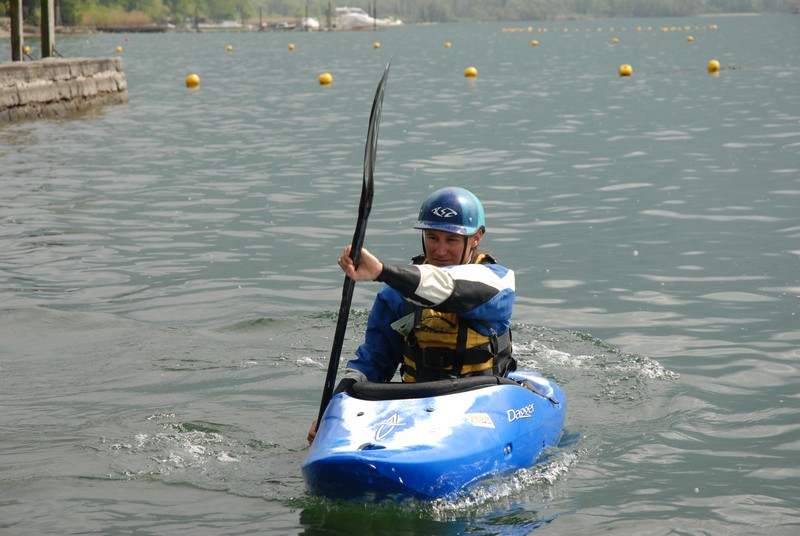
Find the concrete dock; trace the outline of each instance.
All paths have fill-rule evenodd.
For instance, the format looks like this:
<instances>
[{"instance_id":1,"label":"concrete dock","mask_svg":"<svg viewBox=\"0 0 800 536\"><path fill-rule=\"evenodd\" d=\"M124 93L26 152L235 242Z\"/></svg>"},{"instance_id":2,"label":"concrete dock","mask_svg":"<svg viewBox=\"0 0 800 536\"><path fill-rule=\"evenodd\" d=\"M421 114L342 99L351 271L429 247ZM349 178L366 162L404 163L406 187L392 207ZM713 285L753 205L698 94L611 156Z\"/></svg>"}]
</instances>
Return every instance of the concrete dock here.
<instances>
[{"instance_id":1,"label":"concrete dock","mask_svg":"<svg viewBox=\"0 0 800 536\"><path fill-rule=\"evenodd\" d=\"M62 118L96 106L124 103L128 101L127 85L121 58L48 58L36 61L14 62L0 65L0 122L45 118Z\"/></svg>"}]
</instances>

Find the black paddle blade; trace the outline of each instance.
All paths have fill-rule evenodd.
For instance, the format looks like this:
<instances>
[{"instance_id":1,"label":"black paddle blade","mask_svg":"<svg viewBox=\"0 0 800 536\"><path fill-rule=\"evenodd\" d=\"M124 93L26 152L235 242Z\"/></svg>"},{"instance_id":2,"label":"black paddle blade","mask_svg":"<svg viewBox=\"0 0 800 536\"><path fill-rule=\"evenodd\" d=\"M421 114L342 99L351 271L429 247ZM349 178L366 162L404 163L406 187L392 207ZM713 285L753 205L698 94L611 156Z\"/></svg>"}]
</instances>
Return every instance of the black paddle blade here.
<instances>
[{"instance_id":1,"label":"black paddle blade","mask_svg":"<svg viewBox=\"0 0 800 536\"><path fill-rule=\"evenodd\" d=\"M357 222L352 242L350 255L357 266L365 236L367 221L371 210L374 190L374 172L378 138L379 124L384 94L391 61L386 66L376 91L372 106L369 123L365 151L363 180ZM342 297L324 386L317 421L317 427L321 421L325 410L332 397L351 305L355 282L345 276L342 293Z\"/></svg>"},{"instance_id":2,"label":"black paddle blade","mask_svg":"<svg viewBox=\"0 0 800 536\"><path fill-rule=\"evenodd\" d=\"M383 99L391 63L391 59L387 64L376 91L371 110L364 155L364 166L363 179L358 219L351 244L351 257L357 267L364 241L367 221L371 210L374 191L374 174L380 121Z\"/></svg>"}]
</instances>

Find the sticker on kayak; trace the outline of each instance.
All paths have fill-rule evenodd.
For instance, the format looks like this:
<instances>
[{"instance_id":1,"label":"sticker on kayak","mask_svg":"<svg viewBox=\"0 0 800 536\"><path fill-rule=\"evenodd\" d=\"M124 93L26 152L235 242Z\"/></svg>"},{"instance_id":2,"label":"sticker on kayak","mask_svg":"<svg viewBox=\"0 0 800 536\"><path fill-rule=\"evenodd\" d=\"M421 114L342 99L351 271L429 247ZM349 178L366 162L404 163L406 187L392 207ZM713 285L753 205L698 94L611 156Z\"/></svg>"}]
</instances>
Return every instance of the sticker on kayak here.
<instances>
[{"instance_id":1,"label":"sticker on kayak","mask_svg":"<svg viewBox=\"0 0 800 536\"><path fill-rule=\"evenodd\" d=\"M494 424L490 417L487 413L472 413L464 415L467 421L474 426L489 428L495 428Z\"/></svg>"},{"instance_id":2,"label":"sticker on kayak","mask_svg":"<svg viewBox=\"0 0 800 536\"><path fill-rule=\"evenodd\" d=\"M521 419L531 418L535 411L533 402L528 405L521 408L515 409L510 409L506 411L508 420L508 422L512 422L516 420Z\"/></svg>"},{"instance_id":3,"label":"sticker on kayak","mask_svg":"<svg viewBox=\"0 0 800 536\"><path fill-rule=\"evenodd\" d=\"M378 428L375 434L375 440L380 440L386 437L394 431L397 426L405 426L406 423L402 421L402 419L398 413L393 413L391 417L382 422L377 424Z\"/></svg>"}]
</instances>

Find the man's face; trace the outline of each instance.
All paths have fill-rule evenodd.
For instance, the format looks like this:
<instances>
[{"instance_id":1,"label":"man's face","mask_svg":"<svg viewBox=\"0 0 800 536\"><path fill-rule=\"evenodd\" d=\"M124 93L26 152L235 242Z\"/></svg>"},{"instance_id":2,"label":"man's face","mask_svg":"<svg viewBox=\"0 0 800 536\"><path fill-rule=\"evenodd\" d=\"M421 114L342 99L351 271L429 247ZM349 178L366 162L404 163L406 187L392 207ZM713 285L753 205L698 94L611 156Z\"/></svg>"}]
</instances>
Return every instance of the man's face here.
<instances>
[{"instance_id":1,"label":"man's face","mask_svg":"<svg viewBox=\"0 0 800 536\"><path fill-rule=\"evenodd\" d=\"M464 253L465 240L473 240L473 237L466 237L457 234L444 231L432 230L424 230L424 238L425 250L428 262L434 266L441 267L462 264L462 256Z\"/></svg>"}]
</instances>

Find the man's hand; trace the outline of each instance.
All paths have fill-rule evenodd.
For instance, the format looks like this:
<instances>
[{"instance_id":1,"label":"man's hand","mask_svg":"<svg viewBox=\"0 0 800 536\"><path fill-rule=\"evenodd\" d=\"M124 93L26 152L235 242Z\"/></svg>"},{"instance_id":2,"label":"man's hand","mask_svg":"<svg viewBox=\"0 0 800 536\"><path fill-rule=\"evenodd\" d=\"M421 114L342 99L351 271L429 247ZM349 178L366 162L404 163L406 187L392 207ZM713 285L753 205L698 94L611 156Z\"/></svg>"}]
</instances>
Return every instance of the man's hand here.
<instances>
[{"instance_id":1,"label":"man's hand","mask_svg":"<svg viewBox=\"0 0 800 536\"><path fill-rule=\"evenodd\" d=\"M309 445L311 445L315 438L317 430L317 419L315 419L312 423L307 436L307 440Z\"/></svg>"},{"instance_id":2,"label":"man's hand","mask_svg":"<svg viewBox=\"0 0 800 536\"><path fill-rule=\"evenodd\" d=\"M351 245L344 249L344 254L339 258L338 263L346 275L351 279L355 281L374 281L379 276L383 269L383 264L365 248L361 249L358 268L356 269L355 265L350 257Z\"/></svg>"}]
</instances>

